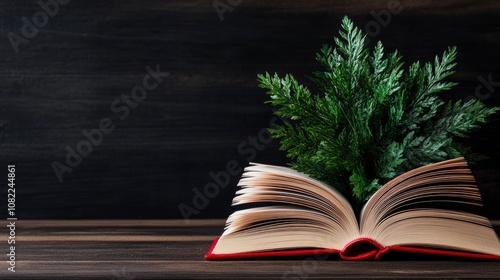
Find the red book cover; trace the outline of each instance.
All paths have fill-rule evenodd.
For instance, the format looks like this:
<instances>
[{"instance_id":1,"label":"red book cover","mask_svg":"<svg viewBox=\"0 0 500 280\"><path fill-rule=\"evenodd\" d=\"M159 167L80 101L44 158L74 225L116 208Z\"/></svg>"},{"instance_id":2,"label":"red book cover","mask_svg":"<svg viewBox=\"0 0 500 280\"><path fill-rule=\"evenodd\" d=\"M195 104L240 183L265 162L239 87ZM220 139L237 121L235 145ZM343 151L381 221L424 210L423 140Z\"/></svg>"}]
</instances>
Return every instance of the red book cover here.
<instances>
[{"instance_id":1,"label":"red book cover","mask_svg":"<svg viewBox=\"0 0 500 280\"><path fill-rule=\"evenodd\" d=\"M213 254L212 252L219 239L216 238L205 257L205 260L227 260L250 259L275 258L280 258L321 255L330 254L337 254L340 259L347 261L376 260L381 259L383 255L389 252L398 252L412 254L426 254L435 256L452 257L456 257L468 259L495 260L500 260L500 256L494 255L460 251L406 246L392 246L384 247L374 240L367 238L361 238L354 240L346 245L342 250L330 249L307 249L285 250L276 251L254 252L227 254Z\"/></svg>"}]
</instances>

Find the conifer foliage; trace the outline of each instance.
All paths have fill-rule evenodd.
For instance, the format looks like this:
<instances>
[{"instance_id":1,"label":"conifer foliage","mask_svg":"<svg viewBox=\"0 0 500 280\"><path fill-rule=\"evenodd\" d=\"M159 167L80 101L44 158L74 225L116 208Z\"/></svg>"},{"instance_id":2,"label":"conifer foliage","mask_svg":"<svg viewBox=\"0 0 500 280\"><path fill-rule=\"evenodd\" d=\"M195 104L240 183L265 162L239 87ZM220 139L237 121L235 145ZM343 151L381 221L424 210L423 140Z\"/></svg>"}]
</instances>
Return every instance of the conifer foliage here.
<instances>
[{"instance_id":1,"label":"conifer foliage","mask_svg":"<svg viewBox=\"0 0 500 280\"><path fill-rule=\"evenodd\" d=\"M457 84L444 80L454 73L456 47L449 47L440 57L436 56L435 61L423 64L416 62L405 68L400 54L396 51L387 54L379 41L372 50L365 46L365 36L346 15L343 19L338 38L334 38L335 46L324 45L316 58L323 70L313 73L311 79L317 86L317 93L313 93L306 87L302 85L290 74L283 76L267 73L258 75L259 87L266 89L270 98L267 102L277 108L275 114L286 120L270 129L274 138L279 139L281 149L287 151L287 156L292 159L291 167L324 182L361 203L365 201L382 185L399 174L416 167L459 156L468 156L470 151L459 144L460 138L466 137L499 108L495 107L489 108L478 100L446 102L437 94L451 88Z\"/></svg>"}]
</instances>

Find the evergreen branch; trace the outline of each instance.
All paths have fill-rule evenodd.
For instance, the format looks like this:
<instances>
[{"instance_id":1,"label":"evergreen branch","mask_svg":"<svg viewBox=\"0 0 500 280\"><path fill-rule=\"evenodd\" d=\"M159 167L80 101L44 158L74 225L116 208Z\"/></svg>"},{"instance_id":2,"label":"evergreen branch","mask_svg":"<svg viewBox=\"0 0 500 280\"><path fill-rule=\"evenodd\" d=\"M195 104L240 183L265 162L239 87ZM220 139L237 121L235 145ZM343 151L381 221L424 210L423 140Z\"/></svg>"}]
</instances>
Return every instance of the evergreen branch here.
<instances>
[{"instance_id":1,"label":"evergreen branch","mask_svg":"<svg viewBox=\"0 0 500 280\"><path fill-rule=\"evenodd\" d=\"M292 159L291 167L326 183L359 202L364 202L382 185L399 174L419 166L463 155L467 157L474 154L470 149L460 144L459 139L468 136L471 131L479 128L479 124L487 121L487 117L497 112L499 107L488 108L478 101L447 103L440 99L438 93L452 89L457 83L444 80L454 74L456 47L447 48L441 57L436 56L433 63L414 62L407 69L403 69L402 58L397 51L386 54L382 43L378 42L371 52L365 45L365 36L348 17L343 17L339 37L334 38L334 46L324 45L315 57L322 69L313 73L311 79L316 85L319 93L314 94L288 73L283 77L267 73L258 75L259 86L266 89L270 99L266 102L278 108L275 114L286 121L270 130L272 136L280 141L280 149L287 151L287 156Z\"/></svg>"}]
</instances>

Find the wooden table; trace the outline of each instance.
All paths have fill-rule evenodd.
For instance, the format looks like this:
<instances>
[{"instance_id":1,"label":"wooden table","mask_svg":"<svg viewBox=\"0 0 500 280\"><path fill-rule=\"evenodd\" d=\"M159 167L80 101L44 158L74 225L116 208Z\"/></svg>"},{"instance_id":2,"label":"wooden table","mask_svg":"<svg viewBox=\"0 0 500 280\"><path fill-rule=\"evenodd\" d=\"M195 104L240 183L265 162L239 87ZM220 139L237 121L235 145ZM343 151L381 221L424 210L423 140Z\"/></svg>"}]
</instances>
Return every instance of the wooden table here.
<instances>
[{"instance_id":1,"label":"wooden table","mask_svg":"<svg viewBox=\"0 0 500 280\"><path fill-rule=\"evenodd\" d=\"M8 247L5 229L0 233L1 246L0 279L120 279L124 280L143 279L251 279L259 278L272 279L365 278L431 278L448 279L471 278L500 278L500 262L443 260L403 260L368 262L349 262L333 260L310 262L303 259L287 260L224 261L216 262L205 261L203 257L214 239L222 233L224 220L202 220L192 221L188 224L181 220L23 220L18 220L16 226L16 273L9 272L6 254ZM500 223L494 222L496 229L500 229Z\"/></svg>"}]
</instances>

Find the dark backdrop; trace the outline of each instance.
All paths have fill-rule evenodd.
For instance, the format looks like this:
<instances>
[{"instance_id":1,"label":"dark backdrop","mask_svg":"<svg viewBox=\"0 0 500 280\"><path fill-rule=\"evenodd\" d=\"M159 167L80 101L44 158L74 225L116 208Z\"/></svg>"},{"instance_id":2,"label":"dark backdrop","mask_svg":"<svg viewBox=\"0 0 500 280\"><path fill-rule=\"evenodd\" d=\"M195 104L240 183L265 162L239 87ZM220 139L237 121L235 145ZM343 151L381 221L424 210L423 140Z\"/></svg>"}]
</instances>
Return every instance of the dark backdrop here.
<instances>
[{"instance_id":1,"label":"dark backdrop","mask_svg":"<svg viewBox=\"0 0 500 280\"><path fill-rule=\"evenodd\" d=\"M196 213L189 218L226 217L239 175L234 171L230 183L207 201L197 200L199 208L192 204L196 191L215 181L209 174L213 172L223 179L221 171L237 169L251 160L274 164L285 164L287 160L275 141L268 144L262 133L272 118L272 108L262 103L268 98L257 85L256 75L265 71L294 74L300 81L309 84L306 75L319 68L313 57L323 44L332 42L338 31L342 16L348 14L363 30L368 24L372 41L382 40L388 50L399 49L408 63L418 60L428 61L451 45L458 46L457 72L451 79L460 83L452 92L444 94L443 98L464 99L473 96L482 79L493 81L492 86L480 88L481 98L489 105L500 105L496 90L500 90L499 48L500 44L500 3L496 1L418 1L400 0L399 14L393 14L388 22L376 23L375 18L394 1L234 1L228 1L234 6L220 16L213 5L224 1L109 0L85 1L73 0L52 10L53 17L44 18L36 1L1 1L0 74L1 78L0 115L0 155L5 181L7 164L16 164L17 214L18 218L182 218L179 205ZM488 217L500 219L499 158L497 130L500 118L496 116L468 141L474 150L492 157L474 168L485 201ZM85 138L81 130L92 131L108 119L116 129L103 137L70 173L63 174L61 183L53 169L54 162L66 165L67 146L74 150ZM161 72L168 72L156 89L147 91L147 96L125 116L123 95L129 95L134 87L142 85L147 65L155 69L158 64ZM37 34L25 26L35 16L40 26ZM0 212L5 216L7 207L1 207ZM10 41L18 45L18 54Z\"/></svg>"}]
</instances>

